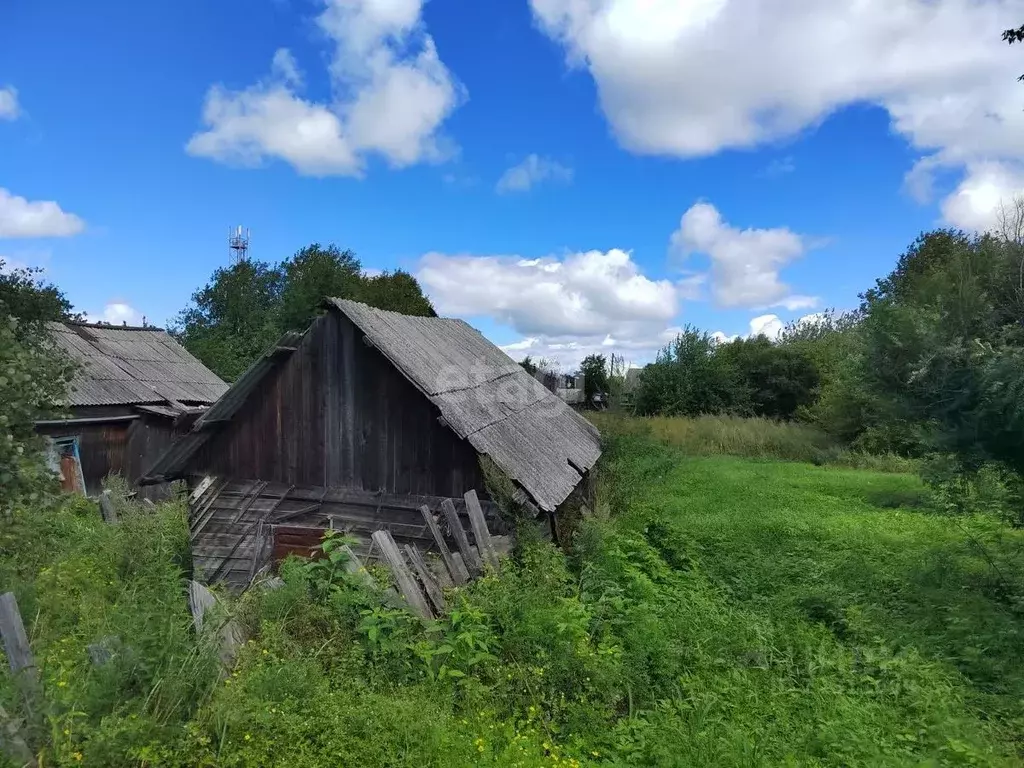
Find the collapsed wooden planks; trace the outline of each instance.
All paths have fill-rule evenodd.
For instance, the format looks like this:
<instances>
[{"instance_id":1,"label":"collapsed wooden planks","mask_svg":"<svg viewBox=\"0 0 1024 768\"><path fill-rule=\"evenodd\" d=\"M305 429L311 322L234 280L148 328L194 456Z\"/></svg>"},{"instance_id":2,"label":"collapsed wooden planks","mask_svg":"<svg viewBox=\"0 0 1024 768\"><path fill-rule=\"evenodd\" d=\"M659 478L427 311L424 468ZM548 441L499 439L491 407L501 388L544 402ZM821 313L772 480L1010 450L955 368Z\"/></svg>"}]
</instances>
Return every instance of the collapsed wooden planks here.
<instances>
[{"instance_id":1,"label":"collapsed wooden planks","mask_svg":"<svg viewBox=\"0 0 1024 768\"><path fill-rule=\"evenodd\" d=\"M470 544L468 535L451 499L444 499L441 505L447 526L456 547L456 552L450 549L439 524L428 507L424 505L419 509L433 538L443 570L437 574L430 569L417 546L407 544L402 553L389 530L379 530L372 534L373 543L382 552L382 559L393 575L397 588L413 612L423 618L440 615L448 609L439 577L449 584L465 584L469 579L499 566L499 553L507 551L509 539L505 537L496 541L491 535L475 491L465 493L474 544Z\"/></svg>"},{"instance_id":2,"label":"collapsed wooden planks","mask_svg":"<svg viewBox=\"0 0 1024 768\"><path fill-rule=\"evenodd\" d=\"M471 554L465 554L453 537L470 530L474 542L478 541L477 528L500 535L508 532L493 503L477 499L475 492L456 502L439 497L385 494L352 489L290 486L285 484L234 480L226 481L211 477L203 479L190 499L190 536L197 579L211 583L222 582L235 591L245 589L257 575L292 553L308 556L318 547L324 529L332 528L347 533L358 541L353 550L362 558L380 559L380 550L372 545L372 533L387 529L399 546L410 545L422 553L438 552L445 561L444 570L450 575L449 559L460 576L451 578L455 584L463 584L469 576L467 566L479 573L478 560L495 563L490 547L474 547ZM434 517L438 512L444 515L439 526ZM445 506L451 505L455 517L446 513ZM427 508L430 523L421 510Z\"/></svg>"}]
</instances>

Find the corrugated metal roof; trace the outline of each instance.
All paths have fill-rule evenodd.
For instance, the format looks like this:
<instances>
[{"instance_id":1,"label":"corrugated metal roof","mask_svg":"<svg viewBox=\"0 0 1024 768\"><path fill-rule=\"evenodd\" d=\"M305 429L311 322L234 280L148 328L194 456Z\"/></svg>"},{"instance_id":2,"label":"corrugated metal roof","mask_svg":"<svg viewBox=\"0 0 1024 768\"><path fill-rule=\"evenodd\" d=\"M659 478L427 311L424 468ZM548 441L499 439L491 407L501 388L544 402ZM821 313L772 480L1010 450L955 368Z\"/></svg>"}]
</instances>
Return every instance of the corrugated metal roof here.
<instances>
[{"instance_id":1,"label":"corrugated metal roof","mask_svg":"<svg viewBox=\"0 0 1024 768\"><path fill-rule=\"evenodd\" d=\"M169 400L192 403L213 403L229 386L190 354L165 331L159 329L51 322L48 326L56 343L80 366L71 386L68 404L72 406L120 405L148 403L159 403Z\"/></svg>"},{"instance_id":2,"label":"corrugated metal roof","mask_svg":"<svg viewBox=\"0 0 1024 768\"><path fill-rule=\"evenodd\" d=\"M600 456L600 437L596 428L564 403L485 337L462 320L414 317L381 310L347 300L331 299L327 300L351 319L378 349L437 406L450 427L480 453L488 455L512 479L522 486L542 510L553 511L572 491Z\"/></svg>"},{"instance_id":3,"label":"corrugated metal roof","mask_svg":"<svg viewBox=\"0 0 1024 768\"><path fill-rule=\"evenodd\" d=\"M510 478L518 483L542 510L552 511L564 501L600 456L600 437L596 428L549 391L508 356L463 320L406 316L346 300L328 299L327 304L348 316L376 348L437 407L450 428L482 454L488 455ZM229 421L275 366L296 346L300 334L289 334L235 382L231 389L196 421L193 431L175 443L148 472L145 482L158 482L187 474L191 458L223 422Z\"/></svg>"}]
</instances>

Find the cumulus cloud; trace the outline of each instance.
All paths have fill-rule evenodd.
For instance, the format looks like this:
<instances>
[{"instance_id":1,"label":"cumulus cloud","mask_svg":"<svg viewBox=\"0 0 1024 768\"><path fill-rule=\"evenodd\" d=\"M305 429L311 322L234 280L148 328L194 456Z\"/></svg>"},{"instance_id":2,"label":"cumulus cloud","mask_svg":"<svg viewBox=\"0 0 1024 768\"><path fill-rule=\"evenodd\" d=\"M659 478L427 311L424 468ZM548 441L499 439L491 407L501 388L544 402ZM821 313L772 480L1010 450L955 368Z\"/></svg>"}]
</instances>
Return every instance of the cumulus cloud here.
<instances>
[{"instance_id":1,"label":"cumulus cloud","mask_svg":"<svg viewBox=\"0 0 1024 768\"><path fill-rule=\"evenodd\" d=\"M563 258L550 257L533 259L510 256L478 256L431 253L422 257L415 273L441 314L486 317L511 328L523 338L507 349L517 351L517 358L527 354L550 357L572 364L590 352L648 354L663 344L665 333L678 311L678 293L670 280L654 280L644 275L629 252L617 249L569 254Z\"/></svg>"},{"instance_id":2,"label":"cumulus cloud","mask_svg":"<svg viewBox=\"0 0 1024 768\"><path fill-rule=\"evenodd\" d=\"M775 314L766 314L752 318L748 325L749 330L744 338L755 338L761 334L774 341L779 339L788 324ZM813 313L801 317L795 321L795 325L802 326L817 324L828 316L824 313ZM716 331L710 334L718 343L726 343L740 338L739 334L730 335L720 331Z\"/></svg>"},{"instance_id":3,"label":"cumulus cloud","mask_svg":"<svg viewBox=\"0 0 1024 768\"><path fill-rule=\"evenodd\" d=\"M748 337L755 337L763 335L773 340L778 339L785 327L785 323L776 314L767 314L751 319L749 324L750 332Z\"/></svg>"},{"instance_id":4,"label":"cumulus cloud","mask_svg":"<svg viewBox=\"0 0 1024 768\"><path fill-rule=\"evenodd\" d=\"M778 305L792 310L814 306L818 301L812 297L791 295L788 287L780 278L780 269L803 255L807 248L804 238L786 228L741 230L730 226L711 203L698 202L683 214L679 227L671 237L671 249L684 258L697 254L706 254L711 260L710 283L715 302L724 307L764 307Z\"/></svg>"},{"instance_id":5,"label":"cumulus cloud","mask_svg":"<svg viewBox=\"0 0 1024 768\"><path fill-rule=\"evenodd\" d=\"M573 178L573 170L553 160L539 156L535 154L530 154L520 163L506 170L497 183L496 188L499 193L518 192L524 192L530 190L534 185L547 181L562 183L570 183Z\"/></svg>"},{"instance_id":6,"label":"cumulus cloud","mask_svg":"<svg viewBox=\"0 0 1024 768\"><path fill-rule=\"evenodd\" d=\"M93 323L103 322L115 325L142 326L144 319L142 313L124 301L114 300L106 304L100 313L85 313L85 321Z\"/></svg>"},{"instance_id":7,"label":"cumulus cloud","mask_svg":"<svg viewBox=\"0 0 1024 768\"><path fill-rule=\"evenodd\" d=\"M18 98L18 91L12 86L0 87L0 120L7 120L12 121L17 119L21 114L21 110Z\"/></svg>"},{"instance_id":8,"label":"cumulus cloud","mask_svg":"<svg viewBox=\"0 0 1024 768\"><path fill-rule=\"evenodd\" d=\"M597 86L601 108L620 142L634 152L685 157L709 155L726 148L749 147L796 134L848 104L871 103L888 111L894 130L923 154L908 180L920 194L927 191L933 170L943 167L966 170L966 192L984 186L994 164L1014 164L1024 159L1024 112L1020 108L1019 57L999 40L1000 32L1024 11L1019 0L864 0L854 3L772 2L761 0L529 0L541 30L564 47L569 64L589 71ZM961 221L986 222L986 196L976 194L965 215L962 188L943 207Z\"/></svg>"},{"instance_id":9,"label":"cumulus cloud","mask_svg":"<svg viewBox=\"0 0 1024 768\"><path fill-rule=\"evenodd\" d=\"M942 202L941 207L944 220L957 227L970 231L983 231L995 228L999 223L999 214L1004 206L1009 206L1015 197L1024 196L1024 165L988 162L968 164L967 173L955 191Z\"/></svg>"},{"instance_id":10,"label":"cumulus cloud","mask_svg":"<svg viewBox=\"0 0 1024 768\"><path fill-rule=\"evenodd\" d=\"M422 0L328 0L317 22L333 45L329 67L334 97L328 104L302 97L303 76L291 52L280 49L274 56L269 77L239 92L216 84L207 93L201 119L206 127L192 136L185 149L191 154L233 164L254 165L275 157L291 164L300 174L313 176L362 175L368 156L378 155L395 167L442 160L452 148L440 133L441 125L465 97L464 90L440 60L432 37L426 33L421 18Z\"/></svg>"},{"instance_id":11,"label":"cumulus cloud","mask_svg":"<svg viewBox=\"0 0 1024 768\"><path fill-rule=\"evenodd\" d=\"M78 234L84 230L85 222L79 217L73 214L64 212L55 201L30 201L23 197L14 195L5 189L0 188L0 238L25 238L66 237Z\"/></svg>"}]
</instances>

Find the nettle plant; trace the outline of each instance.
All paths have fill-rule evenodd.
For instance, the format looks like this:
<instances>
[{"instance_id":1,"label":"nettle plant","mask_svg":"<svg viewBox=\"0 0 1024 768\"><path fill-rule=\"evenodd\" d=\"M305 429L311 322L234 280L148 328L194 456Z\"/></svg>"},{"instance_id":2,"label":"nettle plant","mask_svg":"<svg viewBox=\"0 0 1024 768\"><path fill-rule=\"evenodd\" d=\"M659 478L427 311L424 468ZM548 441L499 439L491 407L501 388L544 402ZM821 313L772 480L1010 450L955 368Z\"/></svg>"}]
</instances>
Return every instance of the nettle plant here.
<instances>
[{"instance_id":1,"label":"nettle plant","mask_svg":"<svg viewBox=\"0 0 1024 768\"><path fill-rule=\"evenodd\" d=\"M316 599L337 605L340 609L356 607L359 617L356 629L374 662L401 676L425 678L435 681L452 681L465 678L483 665L498 660L492 651L498 646L484 612L473 606L462 596L455 596L456 606L445 616L436 620L421 621L387 591L375 589L379 575L372 578L350 568L351 546L355 540L334 530L327 530L319 547L322 554L304 565L311 592Z\"/></svg>"}]
</instances>

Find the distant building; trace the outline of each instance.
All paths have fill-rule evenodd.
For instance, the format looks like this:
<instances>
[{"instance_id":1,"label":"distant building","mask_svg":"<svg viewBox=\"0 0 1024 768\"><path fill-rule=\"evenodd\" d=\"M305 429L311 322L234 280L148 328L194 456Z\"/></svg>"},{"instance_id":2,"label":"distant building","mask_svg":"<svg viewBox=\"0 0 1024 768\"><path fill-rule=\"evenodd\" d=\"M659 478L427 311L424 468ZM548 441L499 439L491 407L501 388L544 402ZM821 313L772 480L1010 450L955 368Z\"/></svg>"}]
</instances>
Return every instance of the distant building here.
<instances>
[{"instance_id":1,"label":"distant building","mask_svg":"<svg viewBox=\"0 0 1024 768\"><path fill-rule=\"evenodd\" d=\"M51 439L51 463L61 474L63 488L92 495L101 492L103 479L112 474L122 474L133 486L145 470L172 442L176 434L188 428L195 417L225 392L229 386L189 353L165 331L158 328L51 322L47 325L57 345L78 367L65 404L69 418L36 422L36 431ZM158 486L144 489L142 495L153 498L166 494L166 487Z\"/></svg>"},{"instance_id":2,"label":"distant building","mask_svg":"<svg viewBox=\"0 0 1024 768\"><path fill-rule=\"evenodd\" d=\"M539 369L533 376L551 392L556 395L569 405L580 406L585 403L585 377L581 374L576 375L556 373Z\"/></svg>"}]
</instances>

